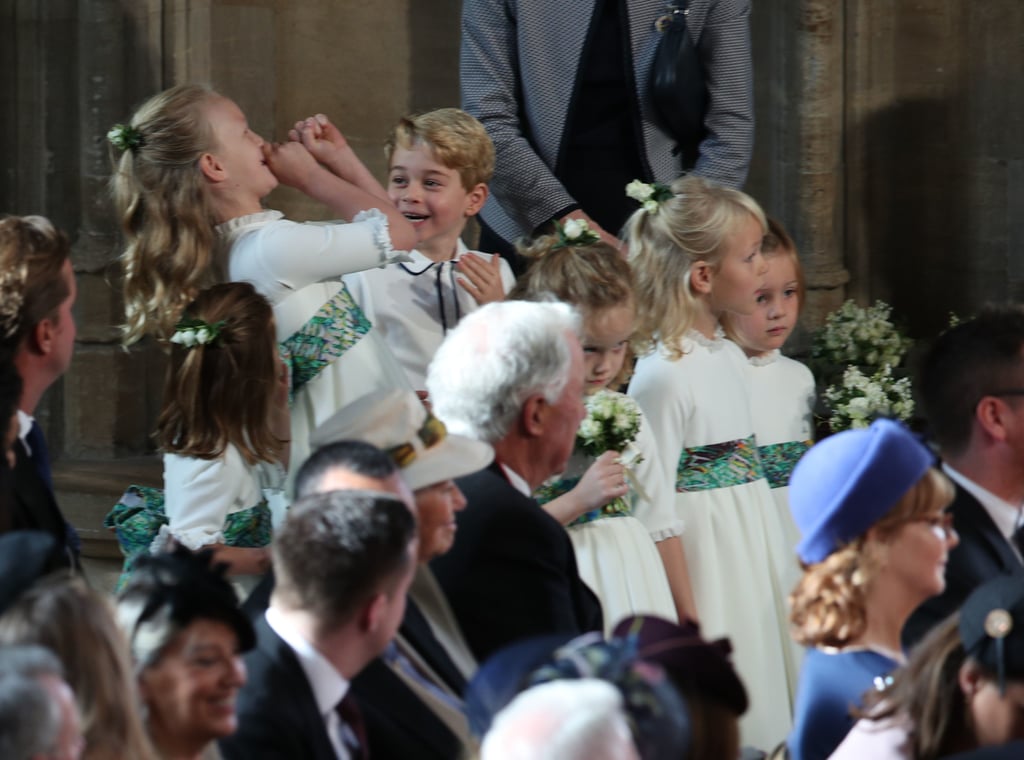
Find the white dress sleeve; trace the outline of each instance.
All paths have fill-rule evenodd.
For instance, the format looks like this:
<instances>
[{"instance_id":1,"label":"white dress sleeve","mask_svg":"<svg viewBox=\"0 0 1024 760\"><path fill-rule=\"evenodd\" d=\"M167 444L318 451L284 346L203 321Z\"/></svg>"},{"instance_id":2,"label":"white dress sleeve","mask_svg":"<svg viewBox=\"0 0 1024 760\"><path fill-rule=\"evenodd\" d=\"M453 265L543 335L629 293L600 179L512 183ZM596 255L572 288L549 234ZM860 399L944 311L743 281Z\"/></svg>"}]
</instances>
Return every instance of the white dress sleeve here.
<instances>
[{"instance_id":1,"label":"white dress sleeve","mask_svg":"<svg viewBox=\"0 0 1024 760\"><path fill-rule=\"evenodd\" d=\"M162 527L151 548L154 553L165 548L170 537L193 551L208 545L224 541L223 528L228 514L253 506L261 500L259 489L239 451L229 444L221 457L212 461L170 454L164 456L165 509L169 523Z\"/></svg>"},{"instance_id":2,"label":"white dress sleeve","mask_svg":"<svg viewBox=\"0 0 1024 760\"><path fill-rule=\"evenodd\" d=\"M634 516L644 524L655 542L680 535L684 527L683 521L677 514L674 508L673 499L674 490L666 480L666 473L661 463L657 443L646 416L642 416L642 421L635 443L642 456L641 461L633 467L637 479L644 491L643 496L637 495L634 505Z\"/></svg>"},{"instance_id":3,"label":"white dress sleeve","mask_svg":"<svg viewBox=\"0 0 1024 760\"><path fill-rule=\"evenodd\" d=\"M393 249L390 240L387 217L376 208L359 214L352 223L298 223L280 219L243 234L234 242L230 256L230 279L260 283L260 289L275 303L289 294L311 284L339 278L343 275L380 266L397 261L409 260L407 254Z\"/></svg>"},{"instance_id":4,"label":"white dress sleeve","mask_svg":"<svg viewBox=\"0 0 1024 760\"><path fill-rule=\"evenodd\" d=\"M678 364L686 359L671 361L656 353L639 359L627 393L638 402L643 412L656 453L649 474L640 482L646 490L649 484L653 492L660 490L667 502L675 503L674 497L678 463L685 444L685 429L693 408L691 394Z\"/></svg>"}]
</instances>

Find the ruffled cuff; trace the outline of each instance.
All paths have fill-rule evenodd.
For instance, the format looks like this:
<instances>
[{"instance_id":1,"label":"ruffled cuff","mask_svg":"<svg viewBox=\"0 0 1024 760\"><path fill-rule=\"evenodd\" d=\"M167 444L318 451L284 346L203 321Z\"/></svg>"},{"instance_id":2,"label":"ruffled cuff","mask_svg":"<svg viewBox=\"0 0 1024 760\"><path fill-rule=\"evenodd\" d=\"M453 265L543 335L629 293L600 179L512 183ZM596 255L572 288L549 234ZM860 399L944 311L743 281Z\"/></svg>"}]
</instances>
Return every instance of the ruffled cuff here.
<instances>
[{"instance_id":1,"label":"ruffled cuff","mask_svg":"<svg viewBox=\"0 0 1024 760\"><path fill-rule=\"evenodd\" d=\"M683 520L675 520L658 529L649 531L652 540L656 543L666 539L680 536L684 530L684 524Z\"/></svg>"},{"instance_id":2,"label":"ruffled cuff","mask_svg":"<svg viewBox=\"0 0 1024 760\"><path fill-rule=\"evenodd\" d=\"M411 262L412 259L408 252L395 250L392 246L389 229L389 221L387 216L377 208L360 211L353 219L353 223L361 223L368 224L372 229L372 239L380 257L381 267L398 262Z\"/></svg>"},{"instance_id":3,"label":"ruffled cuff","mask_svg":"<svg viewBox=\"0 0 1024 760\"><path fill-rule=\"evenodd\" d=\"M225 542L222 531L211 532L204 528L194 528L181 533L173 533L168 525L163 525L150 546L150 553L155 554L170 551L172 540L194 552L212 544Z\"/></svg>"}]
</instances>

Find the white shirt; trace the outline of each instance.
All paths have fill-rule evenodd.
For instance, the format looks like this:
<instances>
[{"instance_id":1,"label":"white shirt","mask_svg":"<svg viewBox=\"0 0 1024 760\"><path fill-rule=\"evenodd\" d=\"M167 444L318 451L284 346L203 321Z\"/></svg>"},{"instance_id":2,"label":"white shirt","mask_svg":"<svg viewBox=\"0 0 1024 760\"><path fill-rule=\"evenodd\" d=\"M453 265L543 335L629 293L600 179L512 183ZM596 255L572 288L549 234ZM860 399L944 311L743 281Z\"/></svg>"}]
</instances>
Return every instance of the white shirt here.
<instances>
[{"instance_id":1,"label":"white shirt","mask_svg":"<svg viewBox=\"0 0 1024 760\"><path fill-rule=\"evenodd\" d=\"M267 609L265 616L268 625L293 651L306 677L323 720L328 737L339 760L350 760L350 754L342 739L342 724L336 709L348 691L350 684L327 659L322 656L301 634L290 627L279 611L272 606Z\"/></svg>"},{"instance_id":2,"label":"white shirt","mask_svg":"<svg viewBox=\"0 0 1024 760\"><path fill-rule=\"evenodd\" d=\"M943 462L942 467L943 471L956 483L977 500L986 511L1017 557L1022 559L1021 554L1013 540L1013 536L1020 522L1022 515L1022 504L1015 505L1004 500L966 477Z\"/></svg>"},{"instance_id":3,"label":"white shirt","mask_svg":"<svg viewBox=\"0 0 1024 760\"><path fill-rule=\"evenodd\" d=\"M351 294L369 319L383 334L390 349L406 373L413 389L424 389L428 366L448 331L455 328L461 317L480 308L473 296L456 282L460 277L455 263L470 251L459 239L454 257L448 261L435 262L418 251L410 251L411 261L392 264L347 275L343 278ZM507 261L501 259L500 272L504 293L508 293L516 282ZM474 255L489 263L495 255L473 251Z\"/></svg>"},{"instance_id":4,"label":"white shirt","mask_svg":"<svg viewBox=\"0 0 1024 760\"><path fill-rule=\"evenodd\" d=\"M35 421L34 417L18 408L17 413L19 428L18 436L21 443L30 458L32 455L32 451L27 441L27 437Z\"/></svg>"},{"instance_id":5,"label":"white shirt","mask_svg":"<svg viewBox=\"0 0 1024 760\"><path fill-rule=\"evenodd\" d=\"M499 463L509 482L514 488L525 496L532 498L532 492L529 485L526 480L513 470L504 464Z\"/></svg>"}]
</instances>

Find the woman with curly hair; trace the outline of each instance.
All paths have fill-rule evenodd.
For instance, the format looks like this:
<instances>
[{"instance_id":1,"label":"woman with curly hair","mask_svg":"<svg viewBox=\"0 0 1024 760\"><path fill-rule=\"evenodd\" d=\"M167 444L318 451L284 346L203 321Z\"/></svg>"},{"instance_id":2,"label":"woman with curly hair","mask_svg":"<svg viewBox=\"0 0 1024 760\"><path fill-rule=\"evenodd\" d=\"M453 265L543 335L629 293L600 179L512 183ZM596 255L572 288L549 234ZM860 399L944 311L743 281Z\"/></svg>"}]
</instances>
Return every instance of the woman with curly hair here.
<instances>
[{"instance_id":1,"label":"woman with curly hair","mask_svg":"<svg viewBox=\"0 0 1024 760\"><path fill-rule=\"evenodd\" d=\"M947 553L958 541L946 511L954 492L947 478L932 467L934 459L929 450L896 421L878 420L867 429L842 432L816 445L798 462L790 481L790 507L802 537L797 549L805 573L790 596L792 633L797 642L808 648L798 688L793 731L787 742L792 760L825 760L852 727L851 708L860 707L862 694L875 686L884 686L889 673L906 661L899 638L905 621L920 603L944 590Z\"/></svg>"}]
</instances>

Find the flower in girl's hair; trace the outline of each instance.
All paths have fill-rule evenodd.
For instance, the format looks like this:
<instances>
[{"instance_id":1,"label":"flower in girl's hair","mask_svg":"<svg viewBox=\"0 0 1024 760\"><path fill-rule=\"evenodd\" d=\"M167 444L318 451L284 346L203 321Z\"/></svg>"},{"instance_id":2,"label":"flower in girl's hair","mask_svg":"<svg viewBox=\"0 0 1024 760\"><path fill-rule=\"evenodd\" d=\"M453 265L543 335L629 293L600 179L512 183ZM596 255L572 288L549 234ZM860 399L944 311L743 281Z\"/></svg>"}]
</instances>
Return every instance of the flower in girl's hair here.
<instances>
[{"instance_id":1,"label":"flower in girl's hair","mask_svg":"<svg viewBox=\"0 0 1024 760\"><path fill-rule=\"evenodd\" d=\"M660 203L673 197L674 193L668 185L656 182L651 184L644 183L638 180L634 180L626 185L625 192L628 197L639 202L647 213L654 214L659 210Z\"/></svg>"},{"instance_id":2,"label":"flower in girl's hair","mask_svg":"<svg viewBox=\"0 0 1024 760\"><path fill-rule=\"evenodd\" d=\"M552 248L558 248L591 245L600 241L599 237L589 226L588 222L584 219L569 218L562 224L555 222L555 227L558 241Z\"/></svg>"},{"instance_id":3,"label":"flower in girl's hair","mask_svg":"<svg viewBox=\"0 0 1024 760\"><path fill-rule=\"evenodd\" d=\"M216 341L225 324L224 320L210 324L198 319L184 320L178 324L174 333L170 338L170 342L189 348L199 345L208 345Z\"/></svg>"},{"instance_id":4,"label":"flower in girl's hair","mask_svg":"<svg viewBox=\"0 0 1024 760\"><path fill-rule=\"evenodd\" d=\"M143 138L139 130L131 125L122 124L118 124L109 130L106 136L109 142L117 149L123 151L130 150L134 151L143 144Z\"/></svg>"}]
</instances>

